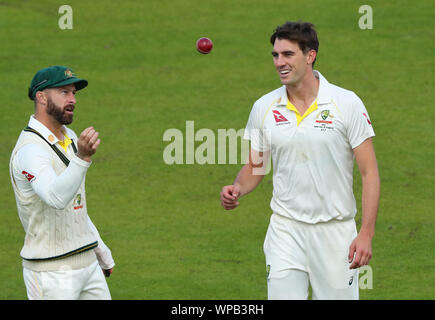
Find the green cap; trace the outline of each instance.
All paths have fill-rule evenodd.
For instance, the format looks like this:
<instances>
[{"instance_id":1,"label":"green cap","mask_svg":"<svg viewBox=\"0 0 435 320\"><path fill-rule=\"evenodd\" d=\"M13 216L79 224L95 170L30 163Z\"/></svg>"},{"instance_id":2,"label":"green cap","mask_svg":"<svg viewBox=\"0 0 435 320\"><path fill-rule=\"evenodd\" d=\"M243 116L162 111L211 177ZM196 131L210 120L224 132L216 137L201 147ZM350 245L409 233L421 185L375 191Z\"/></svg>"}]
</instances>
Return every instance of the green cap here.
<instances>
[{"instance_id":1,"label":"green cap","mask_svg":"<svg viewBox=\"0 0 435 320\"><path fill-rule=\"evenodd\" d=\"M35 75L32 80L28 91L28 95L31 100L34 100L37 91L41 91L47 88L59 87L71 84L75 84L76 90L84 89L88 84L87 80L77 78L74 74L71 69L64 66L51 66L38 71Z\"/></svg>"}]
</instances>

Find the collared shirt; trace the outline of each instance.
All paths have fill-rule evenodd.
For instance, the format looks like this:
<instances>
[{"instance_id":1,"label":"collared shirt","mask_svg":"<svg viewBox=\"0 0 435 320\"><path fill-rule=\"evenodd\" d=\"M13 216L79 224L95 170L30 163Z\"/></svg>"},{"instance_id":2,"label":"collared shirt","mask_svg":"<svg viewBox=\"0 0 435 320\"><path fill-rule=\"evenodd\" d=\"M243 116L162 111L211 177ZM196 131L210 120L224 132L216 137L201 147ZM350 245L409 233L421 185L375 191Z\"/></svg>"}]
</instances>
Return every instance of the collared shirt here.
<instances>
[{"instance_id":1,"label":"collared shirt","mask_svg":"<svg viewBox=\"0 0 435 320\"><path fill-rule=\"evenodd\" d=\"M12 173L17 186L24 195L30 196L36 193L44 202L53 207L58 208L63 208L69 203L76 193L82 182L91 163L78 158L75 154L71 144L68 145L65 153L63 148L57 147L71 160L69 166L59 176L54 170L51 164L51 160L53 156L52 152L48 151L42 146L38 144L26 144L17 151L12 163ZM46 127L31 115L28 126L37 131L52 145L59 144L59 139ZM64 126L62 129L64 133L77 142L77 137L73 131Z\"/></svg>"},{"instance_id":2,"label":"collared shirt","mask_svg":"<svg viewBox=\"0 0 435 320\"><path fill-rule=\"evenodd\" d=\"M367 110L358 96L354 93L329 83L318 71L313 71L319 82L319 88L317 98L303 116L289 102L285 85L258 99L252 108L245 132L245 139L251 140L251 148L261 152L270 151L273 165L273 195L270 206L274 212L302 222L311 223L323 222L333 220L344 220L352 218L356 215L356 205L353 193L353 175L354 157L353 150L368 138L373 137L374 133Z\"/></svg>"},{"instance_id":3,"label":"collared shirt","mask_svg":"<svg viewBox=\"0 0 435 320\"><path fill-rule=\"evenodd\" d=\"M64 137L64 140L62 141L58 141L58 143L65 151L66 153L68 149L68 147L72 142L72 141L67 134L65 130L63 133Z\"/></svg>"},{"instance_id":4,"label":"collared shirt","mask_svg":"<svg viewBox=\"0 0 435 320\"><path fill-rule=\"evenodd\" d=\"M54 152L43 147L44 143L41 138L41 144L30 143L22 146L16 153L11 162L11 173L16 186L24 196L31 197L36 194L43 202L52 207L58 209L62 209L69 205L75 205L75 200L72 201L78 190L84 181L86 173L92 163L83 160L77 157L72 146L72 140L77 145L78 139L74 131L64 126L61 129L65 138L63 142L58 139L53 133L32 115L29 121L28 126L40 133L51 144L60 146L59 150L65 154L70 161L69 165L59 175L54 169L52 165L53 156L57 157ZM105 270L113 268L115 264L110 250L103 241L94 225L87 214L87 223L91 231L97 239L98 245L94 250L100 265ZM28 221L22 220L23 226L27 233Z\"/></svg>"}]
</instances>

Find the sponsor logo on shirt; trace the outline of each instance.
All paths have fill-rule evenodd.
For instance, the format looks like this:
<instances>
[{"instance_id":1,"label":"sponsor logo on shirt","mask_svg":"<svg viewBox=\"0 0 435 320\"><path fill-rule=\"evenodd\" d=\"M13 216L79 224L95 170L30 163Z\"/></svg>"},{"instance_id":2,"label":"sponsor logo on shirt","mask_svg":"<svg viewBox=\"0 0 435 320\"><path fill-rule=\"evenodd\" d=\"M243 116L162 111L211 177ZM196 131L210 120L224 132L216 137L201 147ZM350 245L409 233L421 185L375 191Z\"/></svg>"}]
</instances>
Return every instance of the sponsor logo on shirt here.
<instances>
[{"instance_id":1,"label":"sponsor logo on shirt","mask_svg":"<svg viewBox=\"0 0 435 320\"><path fill-rule=\"evenodd\" d=\"M365 117L369 125L371 126L372 124L368 117L366 113L363 113L363 114Z\"/></svg>"},{"instance_id":2,"label":"sponsor logo on shirt","mask_svg":"<svg viewBox=\"0 0 435 320\"><path fill-rule=\"evenodd\" d=\"M35 178L35 176L25 171L22 171L22 174L25 175L26 179L30 182L32 182Z\"/></svg>"},{"instance_id":3,"label":"sponsor logo on shirt","mask_svg":"<svg viewBox=\"0 0 435 320\"><path fill-rule=\"evenodd\" d=\"M278 125L290 123L278 110L272 110L272 112L274 116L276 123L276 125Z\"/></svg>"}]
</instances>

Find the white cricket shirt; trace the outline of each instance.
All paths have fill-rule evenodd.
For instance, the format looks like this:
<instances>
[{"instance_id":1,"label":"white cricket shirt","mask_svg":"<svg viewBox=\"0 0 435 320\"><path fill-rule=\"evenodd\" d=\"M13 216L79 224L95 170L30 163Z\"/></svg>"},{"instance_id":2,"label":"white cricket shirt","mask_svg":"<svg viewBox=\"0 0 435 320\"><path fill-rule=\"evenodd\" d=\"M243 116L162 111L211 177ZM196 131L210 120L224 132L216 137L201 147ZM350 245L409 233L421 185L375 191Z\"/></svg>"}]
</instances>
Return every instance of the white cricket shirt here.
<instances>
[{"instance_id":1,"label":"white cricket shirt","mask_svg":"<svg viewBox=\"0 0 435 320\"><path fill-rule=\"evenodd\" d=\"M22 193L28 196L36 193L44 202L53 207L59 209L65 208L73 198L85 178L86 173L91 164L77 157L74 153L72 146L69 146L66 154L71 160L70 164L66 170L61 174L56 173L52 166L52 153L39 144L27 144L18 150L13 160L13 173L16 184ZM50 130L32 116L29 121L29 126L37 131L48 141L52 144L56 144L60 141ZM63 129L71 139L77 143L77 136L72 130L64 126Z\"/></svg>"},{"instance_id":2,"label":"white cricket shirt","mask_svg":"<svg viewBox=\"0 0 435 320\"><path fill-rule=\"evenodd\" d=\"M354 158L353 149L369 138L375 136L368 113L363 103L355 93L329 83L319 72L314 70L314 74L320 81L317 99L303 116L299 115L288 99L285 85L263 96L254 103L245 131L244 138L251 141L251 148L258 151L270 151L273 165L273 196L270 204L273 211L279 214L301 222L312 223L324 222L332 220L345 220L353 218L357 212L355 199L353 193L353 174Z\"/></svg>"},{"instance_id":3,"label":"white cricket shirt","mask_svg":"<svg viewBox=\"0 0 435 320\"><path fill-rule=\"evenodd\" d=\"M27 268L39 271L53 270L66 264L66 258L50 260L51 257L64 255L96 240L99 246L93 249L102 269L110 269L115 265L110 250L102 240L96 228L87 214L85 187L84 186L86 173L91 163L85 161L76 156L71 145L68 146L64 154L70 161L68 167L60 160L41 138L32 133L27 133L27 136L22 133L12 154L10 164L10 171L12 184L16 198L18 211L26 236L21 254L25 260L23 265ZM56 146L60 142L53 133L33 116L31 116L28 125L40 133L51 144ZM64 126L62 131L77 144L78 139L74 131Z\"/></svg>"}]
</instances>

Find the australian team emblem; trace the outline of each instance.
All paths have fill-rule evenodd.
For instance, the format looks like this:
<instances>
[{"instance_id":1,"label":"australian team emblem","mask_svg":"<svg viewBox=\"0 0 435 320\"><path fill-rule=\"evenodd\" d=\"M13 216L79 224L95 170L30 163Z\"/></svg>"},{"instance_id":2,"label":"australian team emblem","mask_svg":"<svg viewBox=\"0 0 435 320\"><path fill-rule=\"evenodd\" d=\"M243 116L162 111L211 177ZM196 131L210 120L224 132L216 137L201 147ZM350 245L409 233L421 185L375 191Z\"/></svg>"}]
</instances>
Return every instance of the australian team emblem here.
<instances>
[{"instance_id":1,"label":"australian team emblem","mask_svg":"<svg viewBox=\"0 0 435 320\"><path fill-rule=\"evenodd\" d=\"M321 112L321 116L323 120L326 120L328 118L330 111L328 110L324 110Z\"/></svg>"},{"instance_id":2,"label":"australian team emblem","mask_svg":"<svg viewBox=\"0 0 435 320\"><path fill-rule=\"evenodd\" d=\"M73 77L73 74L71 70L70 69L66 69L64 73L66 77L69 77L67 78Z\"/></svg>"},{"instance_id":3,"label":"australian team emblem","mask_svg":"<svg viewBox=\"0 0 435 320\"><path fill-rule=\"evenodd\" d=\"M327 109L321 111L317 114L314 126L314 128L320 129L320 131L325 131L334 129L333 121L334 115Z\"/></svg>"},{"instance_id":4,"label":"australian team emblem","mask_svg":"<svg viewBox=\"0 0 435 320\"><path fill-rule=\"evenodd\" d=\"M82 199L80 192L79 194L77 194L74 200L74 204L73 206L74 210L80 209L83 208Z\"/></svg>"}]
</instances>

